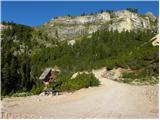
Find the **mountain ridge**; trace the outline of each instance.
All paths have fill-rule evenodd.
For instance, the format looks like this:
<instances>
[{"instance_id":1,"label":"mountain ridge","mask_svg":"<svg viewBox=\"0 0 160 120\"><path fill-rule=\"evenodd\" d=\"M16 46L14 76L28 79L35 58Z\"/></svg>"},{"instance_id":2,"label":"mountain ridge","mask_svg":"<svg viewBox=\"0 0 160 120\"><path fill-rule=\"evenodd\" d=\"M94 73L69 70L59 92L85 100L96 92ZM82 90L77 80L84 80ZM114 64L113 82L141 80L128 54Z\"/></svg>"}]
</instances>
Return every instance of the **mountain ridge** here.
<instances>
[{"instance_id":1,"label":"mountain ridge","mask_svg":"<svg viewBox=\"0 0 160 120\"><path fill-rule=\"evenodd\" d=\"M144 14L139 14L138 12L134 12L129 10L120 10L118 11L112 11L107 12L103 11L103 12L87 14L83 14L80 16L69 16L71 15L65 16L61 16L53 18L47 22L42 25L38 27L36 27L36 29L41 31L48 35L48 36L59 39L60 41L67 40L74 40L80 36L85 35L89 35L92 33L98 31L96 30L106 29L113 30L113 31L117 30L118 32L135 30L139 29L144 30L142 29L157 31L158 27L158 17L154 16L151 12L148 12Z\"/></svg>"}]
</instances>

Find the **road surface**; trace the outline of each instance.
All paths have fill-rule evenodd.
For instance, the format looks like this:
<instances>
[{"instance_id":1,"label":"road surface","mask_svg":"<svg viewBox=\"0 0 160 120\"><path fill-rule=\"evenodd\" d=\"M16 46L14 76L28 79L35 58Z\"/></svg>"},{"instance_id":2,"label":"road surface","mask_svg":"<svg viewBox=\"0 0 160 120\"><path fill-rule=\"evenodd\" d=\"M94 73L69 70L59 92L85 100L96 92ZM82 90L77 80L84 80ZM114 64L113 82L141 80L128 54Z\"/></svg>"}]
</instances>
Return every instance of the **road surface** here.
<instances>
[{"instance_id":1,"label":"road surface","mask_svg":"<svg viewBox=\"0 0 160 120\"><path fill-rule=\"evenodd\" d=\"M2 103L3 118L158 118L158 85L137 86L126 84L116 82L102 77L102 75L105 71L105 69L101 69L93 71L95 75L101 82L101 84L99 87L95 87L84 89L79 90L73 93L66 93L62 95L56 96L35 96L25 97L5 98Z\"/></svg>"}]
</instances>

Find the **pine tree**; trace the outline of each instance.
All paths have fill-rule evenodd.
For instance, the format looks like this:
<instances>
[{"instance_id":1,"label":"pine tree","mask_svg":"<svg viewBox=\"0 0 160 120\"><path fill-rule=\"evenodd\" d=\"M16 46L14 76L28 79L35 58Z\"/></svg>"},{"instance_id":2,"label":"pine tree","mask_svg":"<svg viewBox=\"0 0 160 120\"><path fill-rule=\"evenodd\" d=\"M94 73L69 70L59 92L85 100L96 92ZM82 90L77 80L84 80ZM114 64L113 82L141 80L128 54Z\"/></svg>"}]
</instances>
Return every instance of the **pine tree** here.
<instances>
[{"instance_id":1,"label":"pine tree","mask_svg":"<svg viewBox=\"0 0 160 120\"><path fill-rule=\"evenodd\" d=\"M18 62L17 57L13 57L11 61L10 70L10 82L9 87L12 89L16 90L20 83L19 82L19 75L17 71L18 69Z\"/></svg>"},{"instance_id":2,"label":"pine tree","mask_svg":"<svg viewBox=\"0 0 160 120\"><path fill-rule=\"evenodd\" d=\"M8 87L7 89L7 83L9 83L10 76L10 72L8 63L6 63L2 69L2 90L1 88L2 92L2 95L5 95L8 90L7 91Z\"/></svg>"}]
</instances>

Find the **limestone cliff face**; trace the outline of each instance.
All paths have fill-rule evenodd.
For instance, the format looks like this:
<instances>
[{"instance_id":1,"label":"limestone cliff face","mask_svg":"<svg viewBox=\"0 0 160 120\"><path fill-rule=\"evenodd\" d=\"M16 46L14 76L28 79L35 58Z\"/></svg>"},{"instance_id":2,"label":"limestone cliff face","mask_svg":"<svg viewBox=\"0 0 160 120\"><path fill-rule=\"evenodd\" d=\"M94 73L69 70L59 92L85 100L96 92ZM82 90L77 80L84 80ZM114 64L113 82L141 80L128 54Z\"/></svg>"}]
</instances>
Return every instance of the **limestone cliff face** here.
<instances>
[{"instance_id":1,"label":"limestone cliff face","mask_svg":"<svg viewBox=\"0 0 160 120\"><path fill-rule=\"evenodd\" d=\"M54 25L59 24L66 24L71 25L80 24L93 23L99 21L103 22L105 21L109 21L110 19L110 14L106 12L104 12L99 14L93 15L87 15L83 16L71 17L66 16L64 17L58 17L55 19L53 19L49 22Z\"/></svg>"},{"instance_id":2,"label":"limestone cliff face","mask_svg":"<svg viewBox=\"0 0 160 120\"><path fill-rule=\"evenodd\" d=\"M120 32L124 30L128 30L128 31L136 29L150 29L151 27L149 19L150 18L146 16L145 18L144 16L144 18L137 14L130 12L126 10L122 10L124 11L118 11L114 13L113 14L113 25L112 23L109 27L109 29L118 30Z\"/></svg>"},{"instance_id":3,"label":"limestone cliff face","mask_svg":"<svg viewBox=\"0 0 160 120\"><path fill-rule=\"evenodd\" d=\"M142 15L128 11L129 10L120 10L122 11L111 12L113 13L104 12L91 15L79 16L69 16L59 17L52 19L48 22L41 26L40 29L43 29L43 32L47 33L49 36L59 38L57 39L64 40L72 40L81 36L82 35L86 34L90 34L97 31L97 30L106 28L110 30L117 30L120 32L124 30L127 31L125 30L131 31L129 30L144 29L152 29L156 28L158 23L157 20L159 18L154 17L151 12L145 13L147 14Z\"/></svg>"},{"instance_id":4,"label":"limestone cliff face","mask_svg":"<svg viewBox=\"0 0 160 120\"><path fill-rule=\"evenodd\" d=\"M0 24L0 31L9 27L10 26L3 25L1 22Z\"/></svg>"}]
</instances>

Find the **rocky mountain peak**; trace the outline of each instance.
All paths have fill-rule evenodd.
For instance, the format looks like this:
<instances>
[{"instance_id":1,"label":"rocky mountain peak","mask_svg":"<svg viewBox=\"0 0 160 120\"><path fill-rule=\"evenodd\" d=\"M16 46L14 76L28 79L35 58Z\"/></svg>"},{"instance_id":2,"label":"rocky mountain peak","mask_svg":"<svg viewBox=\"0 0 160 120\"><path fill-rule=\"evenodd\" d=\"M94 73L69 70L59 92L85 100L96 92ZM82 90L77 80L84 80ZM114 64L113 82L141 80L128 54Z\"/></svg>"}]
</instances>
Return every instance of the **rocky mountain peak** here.
<instances>
[{"instance_id":1,"label":"rocky mountain peak","mask_svg":"<svg viewBox=\"0 0 160 120\"><path fill-rule=\"evenodd\" d=\"M151 29L155 28L156 25L157 27L156 17L150 12L145 13L147 14L142 15L132 11L126 10L118 10L120 11L108 12L103 12L88 14L83 15L79 16L69 16L71 15L65 16L60 16L52 19L48 22L44 24L44 25L40 27L46 33L50 36L55 37L61 40L72 40L79 37L80 36L93 33L94 32L100 29L106 29L106 28L110 30L117 30L120 32L128 30L128 31L132 30L141 29Z\"/></svg>"},{"instance_id":2,"label":"rocky mountain peak","mask_svg":"<svg viewBox=\"0 0 160 120\"><path fill-rule=\"evenodd\" d=\"M151 21L155 21L157 18L151 13L153 12L149 12L145 13L145 16L149 18L150 18Z\"/></svg>"}]
</instances>

